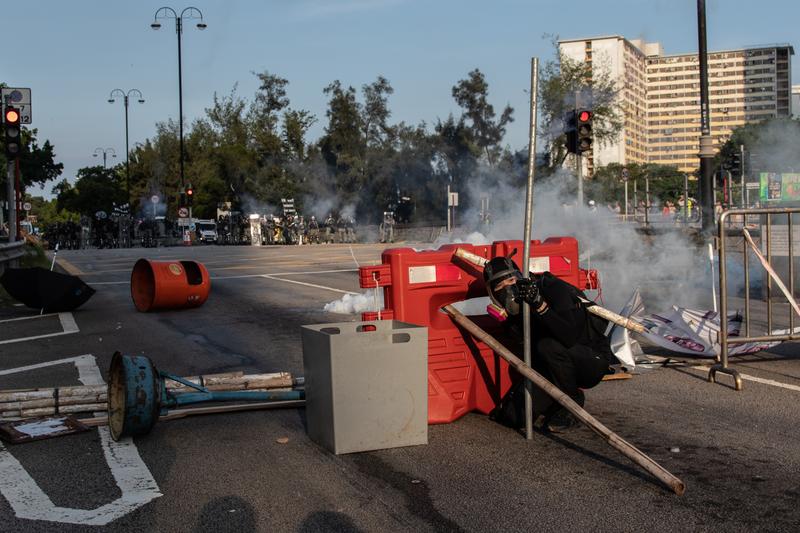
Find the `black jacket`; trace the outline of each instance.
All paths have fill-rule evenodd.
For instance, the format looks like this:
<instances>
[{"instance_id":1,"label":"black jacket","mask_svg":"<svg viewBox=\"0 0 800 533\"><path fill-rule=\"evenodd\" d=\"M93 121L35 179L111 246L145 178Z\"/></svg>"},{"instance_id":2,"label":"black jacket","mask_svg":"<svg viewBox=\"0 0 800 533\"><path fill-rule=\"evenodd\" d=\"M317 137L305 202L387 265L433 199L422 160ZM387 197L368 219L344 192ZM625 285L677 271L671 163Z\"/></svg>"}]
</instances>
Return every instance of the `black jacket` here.
<instances>
[{"instance_id":1,"label":"black jacket","mask_svg":"<svg viewBox=\"0 0 800 533\"><path fill-rule=\"evenodd\" d=\"M538 275L531 275L538 281L540 293L549 307L543 314L538 314L535 309L531 309L531 328L533 340L545 337L552 337L568 348L578 344L587 346L606 357L611 365L618 363L610 348L610 339L604 335L609 322L588 312L586 308L594 303L585 304L580 299L589 300L584 293L570 284L556 277L549 272ZM521 318L518 323L521 327Z\"/></svg>"}]
</instances>

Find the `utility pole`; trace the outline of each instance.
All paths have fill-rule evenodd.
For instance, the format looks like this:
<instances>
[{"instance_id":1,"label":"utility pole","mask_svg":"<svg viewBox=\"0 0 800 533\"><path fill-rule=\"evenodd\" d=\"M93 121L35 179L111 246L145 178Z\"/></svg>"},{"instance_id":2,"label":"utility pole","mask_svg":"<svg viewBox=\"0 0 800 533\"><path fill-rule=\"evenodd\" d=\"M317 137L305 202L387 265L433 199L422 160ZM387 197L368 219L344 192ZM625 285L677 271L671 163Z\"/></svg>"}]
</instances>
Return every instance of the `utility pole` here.
<instances>
[{"instance_id":1,"label":"utility pole","mask_svg":"<svg viewBox=\"0 0 800 533\"><path fill-rule=\"evenodd\" d=\"M745 151L744 144L740 144L740 180L741 202L741 207L744 208L746 207L745 202L745 188L746 184L745 175Z\"/></svg>"},{"instance_id":2,"label":"utility pole","mask_svg":"<svg viewBox=\"0 0 800 533\"><path fill-rule=\"evenodd\" d=\"M584 197L582 173L582 154L580 150L576 148L575 154L576 162L577 190L577 204L580 209L584 204ZM579 91L576 90L575 95L574 109L576 120L577 120L579 101Z\"/></svg>"},{"instance_id":3,"label":"utility pole","mask_svg":"<svg viewBox=\"0 0 800 533\"><path fill-rule=\"evenodd\" d=\"M699 143L700 171L699 181L702 218L701 224L702 232L709 236L713 233L715 224L714 217L713 175L712 160L714 156L713 140L711 136L710 125L710 108L708 86L708 72L706 38L705 0L697 0L699 55L700 99L700 113L701 127Z\"/></svg>"}]
</instances>

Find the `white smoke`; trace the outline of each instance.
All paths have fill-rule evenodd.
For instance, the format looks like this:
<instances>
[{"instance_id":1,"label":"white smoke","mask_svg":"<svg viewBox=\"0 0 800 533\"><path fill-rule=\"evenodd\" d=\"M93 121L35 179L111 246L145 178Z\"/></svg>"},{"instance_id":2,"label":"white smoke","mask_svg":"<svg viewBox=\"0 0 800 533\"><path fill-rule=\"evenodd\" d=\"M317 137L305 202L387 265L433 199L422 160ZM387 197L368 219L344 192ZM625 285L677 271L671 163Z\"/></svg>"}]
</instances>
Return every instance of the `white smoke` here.
<instances>
[{"instance_id":1,"label":"white smoke","mask_svg":"<svg viewBox=\"0 0 800 533\"><path fill-rule=\"evenodd\" d=\"M383 290L376 291L371 290L360 294L346 294L340 299L327 303L323 308L324 312L343 314L358 314L369 311L377 311L383 309L384 304L383 297Z\"/></svg>"},{"instance_id":2,"label":"white smoke","mask_svg":"<svg viewBox=\"0 0 800 533\"><path fill-rule=\"evenodd\" d=\"M542 240L550 237L569 236L577 238L582 268L596 269L599 273L602 292L598 295L606 306L617 310L626 302L635 288L640 287L650 309L669 309L673 305L694 308L711 308L711 279L707 256L688 236L676 230L654 235L638 233L636 225L621 222L613 212L602 206L593 211L575 204L574 176L564 169L548 180L537 181L534 188L534 213L532 238ZM509 185L510 179L501 173L489 173L484 168L481 179L475 180L465 193L473 200L468 204L476 207L461 213L461 221L475 221L465 227L461 234L453 233L446 242L469 242L473 244L488 244L497 240L519 240L523 238L525 189ZM491 225L481 224L478 212L479 197L489 195L489 210L492 215ZM445 244L444 239L435 245Z\"/></svg>"}]
</instances>

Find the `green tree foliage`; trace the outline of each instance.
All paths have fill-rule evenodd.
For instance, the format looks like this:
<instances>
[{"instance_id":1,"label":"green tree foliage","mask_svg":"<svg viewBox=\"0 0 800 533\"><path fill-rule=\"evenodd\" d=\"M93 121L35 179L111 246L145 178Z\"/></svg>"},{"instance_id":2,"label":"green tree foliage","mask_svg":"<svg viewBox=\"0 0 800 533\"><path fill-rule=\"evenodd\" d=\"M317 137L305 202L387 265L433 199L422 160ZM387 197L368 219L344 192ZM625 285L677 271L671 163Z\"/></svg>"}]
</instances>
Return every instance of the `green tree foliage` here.
<instances>
[{"instance_id":1,"label":"green tree foliage","mask_svg":"<svg viewBox=\"0 0 800 533\"><path fill-rule=\"evenodd\" d=\"M619 201L622 206L624 199L625 182L622 178L624 169L628 171L629 201L633 201L633 188L635 182L638 189L640 199L644 199L645 182L648 178L651 197L651 202L677 201L678 197L684 194L684 180L685 174L671 166L651 164L635 164L621 165L616 162L596 169L592 179L586 183L586 197L603 204L612 204ZM690 180L690 197L695 195L696 183Z\"/></svg>"},{"instance_id":2,"label":"green tree foliage","mask_svg":"<svg viewBox=\"0 0 800 533\"><path fill-rule=\"evenodd\" d=\"M761 171L770 172L800 172L800 151L797 147L800 139L800 120L780 117L767 119L763 121L740 126L733 130L730 137L720 148L714 159L714 169L718 168L723 164L730 164L734 159L734 154L740 154L740 146L745 146L746 160L750 160L744 172L753 174Z\"/></svg>"},{"instance_id":3,"label":"green tree foliage","mask_svg":"<svg viewBox=\"0 0 800 533\"><path fill-rule=\"evenodd\" d=\"M110 169L98 166L80 168L77 173L77 179L73 188L65 179L53 190L57 195L56 203L59 210L63 209L91 217L100 210L110 214L114 206L123 204L126 200L126 195L124 179L115 169Z\"/></svg>"},{"instance_id":4,"label":"green tree foliage","mask_svg":"<svg viewBox=\"0 0 800 533\"><path fill-rule=\"evenodd\" d=\"M489 165L494 165L501 155L501 149L500 144L505 135L507 125L513 121L513 109L508 104L497 119L494 108L488 101L488 84L482 72L478 68L468 73L467 78L459 81L452 89L452 96L463 111L459 125L466 126L467 140L473 153L480 157L485 157Z\"/></svg>"}]
</instances>

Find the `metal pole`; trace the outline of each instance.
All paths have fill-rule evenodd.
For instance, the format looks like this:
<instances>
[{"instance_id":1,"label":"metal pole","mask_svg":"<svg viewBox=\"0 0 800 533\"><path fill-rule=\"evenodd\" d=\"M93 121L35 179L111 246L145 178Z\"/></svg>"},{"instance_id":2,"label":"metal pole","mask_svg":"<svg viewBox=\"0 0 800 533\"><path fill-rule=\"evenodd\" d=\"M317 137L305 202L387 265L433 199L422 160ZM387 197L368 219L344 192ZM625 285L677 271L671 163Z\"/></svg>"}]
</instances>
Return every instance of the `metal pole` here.
<instances>
[{"instance_id":1,"label":"metal pole","mask_svg":"<svg viewBox=\"0 0 800 533\"><path fill-rule=\"evenodd\" d=\"M634 179L633 184L633 201L634 205L633 207L634 221L637 221L638 199L638 194L637 179Z\"/></svg>"},{"instance_id":2,"label":"metal pole","mask_svg":"<svg viewBox=\"0 0 800 533\"><path fill-rule=\"evenodd\" d=\"M579 151L577 145L576 147L575 159L576 163L577 189L577 203L579 208L584 205L583 183L582 176L582 155ZM574 106L576 121L577 122L579 91L575 91L575 99Z\"/></svg>"},{"instance_id":3,"label":"metal pole","mask_svg":"<svg viewBox=\"0 0 800 533\"><path fill-rule=\"evenodd\" d=\"M710 127L710 110L708 86L708 71L706 41L706 31L705 0L697 0L698 24L699 58L700 92L700 111L701 127L699 143L700 147L699 155L700 159L700 190L702 217L702 232L709 237L714 230L713 171L712 165L714 153Z\"/></svg>"},{"instance_id":4,"label":"metal pole","mask_svg":"<svg viewBox=\"0 0 800 533\"><path fill-rule=\"evenodd\" d=\"M184 147L183 124L182 99L182 71L181 48L182 20L181 15L176 18L176 29L178 41L178 63L179 85L179 125L180 147L180 180L181 188L183 188L185 183L184 174Z\"/></svg>"},{"instance_id":5,"label":"metal pole","mask_svg":"<svg viewBox=\"0 0 800 533\"><path fill-rule=\"evenodd\" d=\"M689 220L689 197L688 174L684 173L684 204L683 208L684 214L684 225L688 224Z\"/></svg>"},{"instance_id":6,"label":"metal pole","mask_svg":"<svg viewBox=\"0 0 800 533\"><path fill-rule=\"evenodd\" d=\"M525 278L530 277L530 247L533 218L533 194L535 171L537 112L538 75L538 58L534 56L531 60L530 114L529 137L528 170L525 209L525 217L522 271ZM530 305L524 302L523 307L523 354L525 365L532 366L531 341ZM532 403L532 382L526 379L525 386L525 429L526 439L531 440L533 436Z\"/></svg>"},{"instance_id":7,"label":"metal pole","mask_svg":"<svg viewBox=\"0 0 800 533\"><path fill-rule=\"evenodd\" d=\"M450 199L450 187L449 182L446 189L446 199L447 221L447 231L450 232L451 230L451 222Z\"/></svg>"},{"instance_id":8,"label":"metal pole","mask_svg":"<svg viewBox=\"0 0 800 533\"><path fill-rule=\"evenodd\" d=\"M742 143L740 146L740 176L741 198L741 207L744 208L746 207L745 202L745 161L744 163L745 151L744 146Z\"/></svg>"},{"instance_id":9,"label":"metal pole","mask_svg":"<svg viewBox=\"0 0 800 533\"><path fill-rule=\"evenodd\" d=\"M15 242L17 238L16 205L15 176L15 163L14 160L7 162L7 190L8 212L8 220L9 242Z\"/></svg>"},{"instance_id":10,"label":"metal pole","mask_svg":"<svg viewBox=\"0 0 800 533\"><path fill-rule=\"evenodd\" d=\"M129 98L127 93L124 98L125 118L125 136L126 158L126 187L127 201L130 205L130 181L129 158L129 139L128 116L128 110Z\"/></svg>"},{"instance_id":11,"label":"metal pole","mask_svg":"<svg viewBox=\"0 0 800 533\"><path fill-rule=\"evenodd\" d=\"M15 171L15 211L16 233L17 237L21 238L21 217L18 215L22 208L22 189L20 181L20 162L19 157L16 157L14 161Z\"/></svg>"},{"instance_id":12,"label":"metal pole","mask_svg":"<svg viewBox=\"0 0 800 533\"><path fill-rule=\"evenodd\" d=\"M648 227L649 225L649 217L650 203L649 180L649 176L645 176L645 217L644 215L645 226Z\"/></svg>"},{"instance_id":13,"label":"metal pole","mask_svg":"<svg viewBox=\"0 0 800 533\"><path fill-rule=\"evenodd\" d=\"M629 202L628 187L628 180L626 179L624 183L625 187L625 197L624 201L625 205L624 212L625 217L624 219L627 223L628 219L628 206Z\"/></svg>"}]
</instances>

